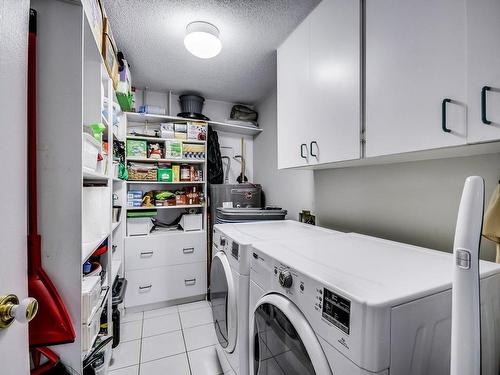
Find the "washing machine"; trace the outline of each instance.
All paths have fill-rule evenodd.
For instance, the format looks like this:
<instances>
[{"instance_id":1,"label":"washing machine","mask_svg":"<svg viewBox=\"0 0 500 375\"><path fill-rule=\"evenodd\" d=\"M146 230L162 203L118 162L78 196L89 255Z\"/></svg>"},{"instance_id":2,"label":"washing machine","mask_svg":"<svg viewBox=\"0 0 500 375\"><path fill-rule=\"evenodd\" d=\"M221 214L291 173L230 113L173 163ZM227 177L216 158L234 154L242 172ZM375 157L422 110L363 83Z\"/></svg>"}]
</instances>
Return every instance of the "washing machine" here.
<instances>
[{"instance_id":1,"label":"washing machine","mask_svg":"<svg viewBox=\"0 0 500 375\"><path fill-rule=\"evenodd\" d=\"M250 374L272 375L449 375L451 331L451 290L453 258L450 254L362 236L347 234L343 236L323 237L275 242L254 242L251 251L249 337ZM482 315L482 374L498 375L500 367L500 265L488 262L480 262Z\"/></svg>"},{"instance_id":2,"label":"washing machine","mask_svg":"<svg viewBox=\"0 0 500 375\"><path fill-rule=\"evenodd\" d=\"M270 241L285 238L294 239L342 235L342 233L289 220L282 221L262 221L250 223L220 224L214 226L213 235L213 255L211 267L210 297L214 321L214 326L218 340L217 351L224 373L244 375L248 374L248 365L249 297L250 245L256 241Z\"/></svg>"}]
</instances>

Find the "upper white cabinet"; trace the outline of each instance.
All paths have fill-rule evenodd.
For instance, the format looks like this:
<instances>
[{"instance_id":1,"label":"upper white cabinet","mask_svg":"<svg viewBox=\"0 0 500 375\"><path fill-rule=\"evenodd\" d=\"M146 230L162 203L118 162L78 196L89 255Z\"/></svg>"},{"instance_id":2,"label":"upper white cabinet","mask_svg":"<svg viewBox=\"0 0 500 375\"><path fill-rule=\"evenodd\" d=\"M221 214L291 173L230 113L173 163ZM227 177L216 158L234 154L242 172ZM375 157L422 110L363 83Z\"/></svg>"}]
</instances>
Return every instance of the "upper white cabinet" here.
<instances>
[{"instance_id":1,"label":"upper white cabinet","mask_svg":"<svg viewBox=\"0 0 500 375\"><path fill-rule=\"evenodd\" d=\"M467 140L467 124L466 55L467 49L466 8L464 0L366 0L366 156L369 157L446 147L465 144Z\"/></svg>"},{"instance_id":2,"label":"upper white cabinet","mask_svg":"<svg viewBox=\"0 0 500 375\"><path fill-rule=\"evenodd\" d=\"M309 89L309 24L307 20L300 24L278 50L277 59L277 120L278 158L278 167L283 168L307 165L308 155L308 150L305 144L307 137L307 121L308 117L307 104Z\"/></svg>"},{"instance_id":3,"label":"upper white cabinet","mask_svg":"<svg viewBox=\"0 0 500 375\"><path fill-rule=\"evenodd\" d=\"M318 6L289 37L278 50L278 168L285 168L327 163L360 158L360 66L361 44L360 1L323 0Z\"/></svg>"},{"instance_id":4,"label":"upper white cabinet","mask_svg":"<svg viewBox=\"0 0 500 375\"><path fill-rule=\"evenodd\" d=\"M467 5L468 27L468 102L469 106L468 129L468 143L474 143L500 139L500 47L498 41L500 34L500 0L469 0Z\"/></svg>"}]
</instances>

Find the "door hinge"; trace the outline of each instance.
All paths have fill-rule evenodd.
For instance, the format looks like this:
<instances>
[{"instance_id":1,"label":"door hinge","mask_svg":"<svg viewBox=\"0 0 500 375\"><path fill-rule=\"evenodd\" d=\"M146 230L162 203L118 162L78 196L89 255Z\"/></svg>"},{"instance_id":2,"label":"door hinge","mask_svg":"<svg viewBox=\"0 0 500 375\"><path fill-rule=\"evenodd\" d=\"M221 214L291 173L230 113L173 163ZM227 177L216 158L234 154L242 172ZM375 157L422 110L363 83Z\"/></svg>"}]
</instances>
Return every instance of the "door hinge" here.
<instances>
[{"instance_id":1,"label":"door hinge","mask_svg":"<svg viewBox=\"0 0 500 375\"><path fill-rule=\"evenodd\" d=\"M360 139L362 145L366 144L366 132L365 130L361 130L360 135Z\"/></svg>"}]
</instances>

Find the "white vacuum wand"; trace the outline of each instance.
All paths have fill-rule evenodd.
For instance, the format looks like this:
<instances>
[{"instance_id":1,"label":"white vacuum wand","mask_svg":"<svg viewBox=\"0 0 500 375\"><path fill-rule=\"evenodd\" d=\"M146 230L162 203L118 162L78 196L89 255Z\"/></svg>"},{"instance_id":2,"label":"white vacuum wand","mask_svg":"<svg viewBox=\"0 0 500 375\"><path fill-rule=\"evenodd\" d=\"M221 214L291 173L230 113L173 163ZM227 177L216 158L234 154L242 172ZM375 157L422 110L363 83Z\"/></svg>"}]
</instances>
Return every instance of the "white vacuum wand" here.
<instances>
[{"instance_id":1,"label":"white vacuum wand","mask_svg":"<svg viewBox=\"0 0 500 375\"><path fill-rule=\"evenodd\" d=\"M484 180L478 176L473 176L466 179L459 208L454 241L453 285L452 290L452 326L451 349L451 375L480 375L481 371L480 293L479 284L479 249L482 229L484 206Z\"/></svg>"}]
</instances>

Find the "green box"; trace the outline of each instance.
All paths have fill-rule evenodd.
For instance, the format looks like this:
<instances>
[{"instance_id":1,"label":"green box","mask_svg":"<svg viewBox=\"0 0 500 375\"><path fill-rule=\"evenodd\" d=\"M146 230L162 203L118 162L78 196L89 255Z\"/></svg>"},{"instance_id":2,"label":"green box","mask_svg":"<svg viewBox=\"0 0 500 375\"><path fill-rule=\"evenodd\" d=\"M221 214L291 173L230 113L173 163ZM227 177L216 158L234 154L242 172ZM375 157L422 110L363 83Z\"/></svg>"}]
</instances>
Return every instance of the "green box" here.
<instances>
[{"instance_id":1,"label":"green box","mask_svg":"<svg viewBox=\"0 0 500 375\"><path fill-rule=\"evenodd\" d=\"M173 170L170 168L158 168L158 170L157 177L158 181L167 182L173 182Z\"/></svg>"},{"instance_id":2,"label":"green box","mask_svg":"<svg viewBox=\"0 0 500 375\"><path fill-rule=\"evenodd\" d=\"M147 158L147 143L146 141L138 140L132 140L128 139L126 147L127 157Z\"/></svg>"}]
</instances>

